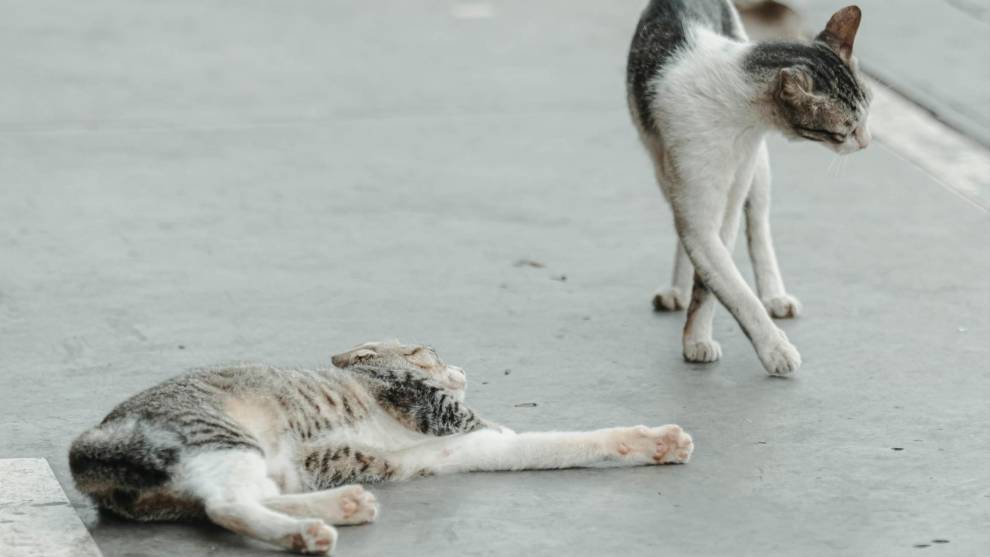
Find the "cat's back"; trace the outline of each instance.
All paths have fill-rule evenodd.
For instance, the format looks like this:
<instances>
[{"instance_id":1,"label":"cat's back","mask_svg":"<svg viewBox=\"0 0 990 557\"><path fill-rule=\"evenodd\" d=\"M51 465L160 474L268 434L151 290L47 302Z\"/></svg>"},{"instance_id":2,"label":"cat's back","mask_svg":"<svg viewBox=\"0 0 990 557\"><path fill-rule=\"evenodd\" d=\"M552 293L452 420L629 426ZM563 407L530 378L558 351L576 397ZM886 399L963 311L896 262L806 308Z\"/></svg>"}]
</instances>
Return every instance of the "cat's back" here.
<instances>
[{"instance_id":1,"label":"cat's back","mask_svg":"<svg viewBox=\"0 0 990 557\"><path fill-rule=\"evenodd\" d=\"M364 408L367 404L368 396L361 386L348 372L335 368L284 368L254 363L241 363L193 370L171 378L132 396L113 409L104 422L139 416L147 420L172 419L176 414L217 412L228 413L228 407L249 400L265 400L270 404L299 411L331 412L336 409L353 418L357 408Z\"/></svg>"},{"instance_id":2,"label":"cat's back","mask_svg":"<svg viewBox=\"0 0 990 557\"><path fill-rule=\"evenodd\" d=\"M650 108L653 98L652 83L683 51L692 49L692 29L699 27L736 41L747 40L737 12L729 0L651 0L644 10L634 33L627 62L627 92L633 116L644 131L651 131L655 128Z\"/></svg>"}]
</instances>

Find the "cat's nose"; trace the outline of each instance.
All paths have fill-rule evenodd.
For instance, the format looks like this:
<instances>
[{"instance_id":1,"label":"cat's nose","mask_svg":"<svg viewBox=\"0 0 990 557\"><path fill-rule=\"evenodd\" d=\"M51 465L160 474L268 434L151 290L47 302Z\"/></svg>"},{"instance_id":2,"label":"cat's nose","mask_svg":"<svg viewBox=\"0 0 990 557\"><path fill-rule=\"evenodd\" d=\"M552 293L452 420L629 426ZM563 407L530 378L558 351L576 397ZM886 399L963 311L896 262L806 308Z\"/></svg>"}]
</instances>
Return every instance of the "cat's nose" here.
<instances>
[{"instance_id":1,"label":"cat's nose","mask_svg":"<svg viewBox=\"0 0 990 557\"><path fill-rule=\"evenodd\" d=\"M456 366L452 366L448 365L447 368L450 374L450 378L451 382L455 384L458 388L463 387L466 383L466 374L462 368Z\"/></svg>"},{"instance_id":2,"label":"cat's nose","mask_svg":"<svg viewBox=\"0 0 990 557\"><path fill-rule=\"evenodd\" d=\"M867 125L865 124L857 128L854 134L859 149L865 149L870 143L872 139L872 136Z\"/></svg>"}]
</instances>

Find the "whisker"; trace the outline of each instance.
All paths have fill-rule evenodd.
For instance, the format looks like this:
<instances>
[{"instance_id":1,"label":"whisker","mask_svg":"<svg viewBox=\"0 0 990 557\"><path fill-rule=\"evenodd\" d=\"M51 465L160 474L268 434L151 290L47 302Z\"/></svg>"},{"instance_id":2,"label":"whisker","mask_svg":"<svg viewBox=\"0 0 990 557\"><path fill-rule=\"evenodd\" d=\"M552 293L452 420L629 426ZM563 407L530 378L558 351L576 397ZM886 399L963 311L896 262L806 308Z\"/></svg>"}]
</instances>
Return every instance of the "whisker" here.
<instances>
[{"instance_id":1,"label":"whisker","mask_svg":"<svg viewBox=\"0 0 990 557\"><path fill-rule=\"evenodd\" d=\"M825 175L832 178L833 174L834 168L837 162L836 158L832 158L827 166Z\"/></svg>"}]
</instances>

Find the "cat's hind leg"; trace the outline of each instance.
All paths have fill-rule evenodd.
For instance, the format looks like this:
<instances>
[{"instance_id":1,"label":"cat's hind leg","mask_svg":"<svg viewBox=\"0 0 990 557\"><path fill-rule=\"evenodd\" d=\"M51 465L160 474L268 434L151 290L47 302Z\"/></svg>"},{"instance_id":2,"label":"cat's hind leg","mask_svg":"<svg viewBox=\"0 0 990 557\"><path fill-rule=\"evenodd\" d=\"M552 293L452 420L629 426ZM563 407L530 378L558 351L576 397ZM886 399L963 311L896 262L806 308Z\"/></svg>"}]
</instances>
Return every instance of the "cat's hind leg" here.
<instances>
[{"instance_id":1,"label":"cat's hind leg","mask_svg":"<svg viewBox=\"0 0 990 557\"><path fill-rule=\"evenodd\" d=\"M178 487L202 501L206 514L212 522L237 533L300 553L311 554L325 554L331 552L337 537L337 531L320 519L299 519L266 507L262 501L278 495L280 489L268 476L264 458L258 452L241 450L215 450L184 456L177 479Z\"/></svg>"},{"instance_id":2,"label":"cat's hind leg","mask_svg":"<svg viewBox=\"0 0 990 557\"><path fill-rule=\"evenodd\" d=\"M298 517L309 518L319 518L330 524L339 525L347 525L362 524L374 521L377 517L379 509L376 499L373 494L359 485L347 485L341 487L314 492L278 495L263 500L264 505L279 512Z\"/></svg>"},{"instance_id":3,"label":"cat's hind leg","mask_svg":"<svg viewBox=\"0 0 990 557\"><path fill-rule=\"evenodd\" d=\"M693 273L693 267L683 247L682 243L678 240L675 252L673 273L671 286L666 288L662 286L655 292L653 299L653 306L656 311L678 311L686 308L690 299Z\"/></svg>"},{"instance_id":4,"label":"cat's hind leg","mask_svg":"<svg viewBox=\"0 0 990 557\"><path fill-rule=\"evenodd\" d=\"M771 175L767 148L764 142L758 151L755 171L751 188L745 204L748 247L760 299L770 315L775 318L796 318L802 309L798 299L786 293L780 272L773 244L769 219Z\"/></svg>"}]
</instances>

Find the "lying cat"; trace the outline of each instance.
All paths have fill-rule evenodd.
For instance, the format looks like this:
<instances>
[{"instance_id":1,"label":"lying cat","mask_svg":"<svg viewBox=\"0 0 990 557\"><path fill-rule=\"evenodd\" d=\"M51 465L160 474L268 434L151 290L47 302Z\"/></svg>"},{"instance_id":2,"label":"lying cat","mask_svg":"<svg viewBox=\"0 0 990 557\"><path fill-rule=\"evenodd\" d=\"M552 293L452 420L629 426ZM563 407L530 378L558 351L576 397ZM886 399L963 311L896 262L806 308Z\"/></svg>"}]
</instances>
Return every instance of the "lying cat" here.
<instances>
[{"instance_id":1,"label":"lying cat","mask_svg":"<svg viewBox=\"0 0 990 557\"><path fill-rule=\"evenodd\" d=\"M730 0L652 0L643 12L631 44L627 68L628 105L640 137L653 162L659 185L671 206L679 239L675 260L672 287L654 295L654 308L667 311L688 308L683 335L683 356L690 362L710 362L721 358L721 348L711 335L714 304L711 293L730 311L750 339L765 369L772 375L789 375L801 365L800 354L770 318L795 318L801 309L798 300L786 292L778 267L768 221L771 176L765 136L774 129L788 138L819 142L841 155L867 147L871 138L867 123L871 94L860 75L851 51L862 15L854 5L837 11L820 34L811 42L749 42ZM753 294L731 257L742 212L746 215L747 236L759 297Z\"/></svg>"},{"instance_id":2,"label":"lying cat","mask_svg":"<svg viewBox=\"0 0 990 557\"><path fill-rule=\"evenodd\" d=\"M331 358L335 368L309 370L250 365L195 371L167 381L138 394L116 407L98 426L83 433L70 447L69 463L77 487L101 507L128 518L144 521L206 518L232 531L301 553L331 552L338 533L329 525L373 522L378 511L374 496L357 484L460 472L685 463L693 452L693 439L678 426L610 428L587 432L518 433L484 420L463 404L466 380L463 370L443 363L432 348L387 342L366 344Z\"/></svg>"}]
</instances>

